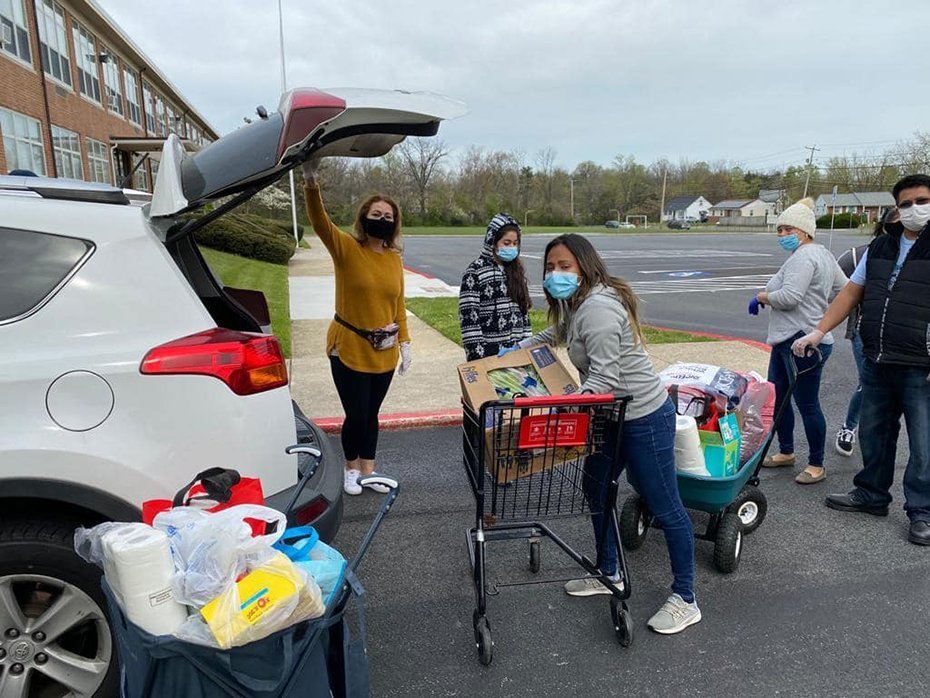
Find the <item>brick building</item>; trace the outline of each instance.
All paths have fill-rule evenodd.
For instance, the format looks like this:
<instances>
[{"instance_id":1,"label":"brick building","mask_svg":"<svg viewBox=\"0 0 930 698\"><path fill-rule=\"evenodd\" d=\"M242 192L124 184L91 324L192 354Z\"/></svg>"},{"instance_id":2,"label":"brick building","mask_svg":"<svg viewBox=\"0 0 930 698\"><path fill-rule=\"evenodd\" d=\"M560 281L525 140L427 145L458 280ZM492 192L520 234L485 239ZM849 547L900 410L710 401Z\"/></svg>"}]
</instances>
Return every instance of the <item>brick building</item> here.
<instances>
[{"instance_id":1,"label":"brick building","mask_svg":"<svg viewBox=\"0 0 930 698\"><path fill-rule=\"evenodd\" d=\"M33 170L36 174L118 184L151 191L157 168L157 154L167 133L176 132L191 150L215 140L219 135L94 0L0 0L0 134L3 146L0 150L0 174L16 169Z\"/></svg>"}]
</instances>

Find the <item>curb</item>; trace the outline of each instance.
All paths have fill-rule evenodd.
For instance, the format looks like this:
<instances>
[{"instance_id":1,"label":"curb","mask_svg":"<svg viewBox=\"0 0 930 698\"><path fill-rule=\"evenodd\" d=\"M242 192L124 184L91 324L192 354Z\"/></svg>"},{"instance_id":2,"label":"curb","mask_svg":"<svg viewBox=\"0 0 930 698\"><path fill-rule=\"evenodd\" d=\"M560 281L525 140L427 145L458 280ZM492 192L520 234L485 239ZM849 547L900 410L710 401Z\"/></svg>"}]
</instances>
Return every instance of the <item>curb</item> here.
<instances>
[{"instance_id":1,"label":"curb","mask_svg":"<svg viewBox=\"0 0 930 698\"><path fill-rule=\"evenodd\" d=\"M390 431L394 430L457 426L462 425L463 415L461 410L441 410L430 412L417 412L388 414L379 416L379 426L381 430ZM331 435L340 433L344 417L326 417L313 420L324 432Z\"/></svg>"},{"instance_id":2,"label":"curb","mask_svg":"<svg viewBox=\"0 0 930 698\"><path fill-rule=\"evenodd\" d=\"M770 353L772 348L767 344L754 340L738 337L712 333L659 326L646 323L650 327L663 331L684 332L696 336L711 338L721 341L739 342L752 347L763 350Z\"/></svg>"},{"instance_id":3,"label":"curb","mask_svg":"<svg viewBox=\"0 0 930 698\"><path fill-rule=\"evenodd\" d=\"M404 264L403 268L406 272L423 277L424 278L432 280L439 280L438 277L433 276L415 269Z\"/></svg>"}]
</instances>

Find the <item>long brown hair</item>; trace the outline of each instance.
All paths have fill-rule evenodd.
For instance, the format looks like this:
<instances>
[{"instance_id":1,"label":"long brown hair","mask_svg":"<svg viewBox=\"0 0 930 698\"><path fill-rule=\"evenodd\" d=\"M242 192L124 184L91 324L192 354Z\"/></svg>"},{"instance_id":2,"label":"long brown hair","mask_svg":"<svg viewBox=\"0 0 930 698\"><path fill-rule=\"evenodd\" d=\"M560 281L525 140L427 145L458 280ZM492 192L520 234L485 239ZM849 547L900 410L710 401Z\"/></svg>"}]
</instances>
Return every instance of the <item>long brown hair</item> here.
<instances>
[{"instance_id":1,"label":"long brown hair","mask_svg":"<svg viewBox=\"0 0 930 698\"><path fill-rule=\"evenodd\" d=\"M525 271L519 256L516 260L502 264L511 300L518 305L522 313L529 313L531 302ZM496 245L505 234L512 231L516 233L519 246L522 238L519 226L506 225L495 231L492 248L496 250Z\"/></svg>"},{"instance_id":2,"label":"long brown hair","mask_svg":"<svg viewBox=\"0 0 930 698\"><path fill-rule=\"evenodd\" d=\"M630 285L623 278L611 276L603 260L588 239L578 234L571 233L561 235L550 241L546 247L543 259L543 273L546 274L546 261L551 250L560 245L565 246L575 258L581 270L579 290L568 300L568 307L572 310L578 307L597 285L603 285L613 289L627 312L633 331L634 344L644 344L639 314L639 300ZM557 329L558 338L564 341L564 321L562 304L544 290L549 307L548 319Z\"/></svg>"},{"instance_id":3,"label":"long brown hair","mask_svg":"<svg viewBox=\"0 0 930 698\"><path fill-rule=\"evenodd\" d=\"M403 250L401 227L401 209L394 199L386 195L380 194L372 194L362 201L357 211L353 228L354 237L362 244L367 244L369 237L364 230L362 222L366 217L373 203L382 202L387 203L392 209L394 216L395 228L393 236L388 240L384 241L385 246L399 252Z\"/></svg>"}]
</instances>

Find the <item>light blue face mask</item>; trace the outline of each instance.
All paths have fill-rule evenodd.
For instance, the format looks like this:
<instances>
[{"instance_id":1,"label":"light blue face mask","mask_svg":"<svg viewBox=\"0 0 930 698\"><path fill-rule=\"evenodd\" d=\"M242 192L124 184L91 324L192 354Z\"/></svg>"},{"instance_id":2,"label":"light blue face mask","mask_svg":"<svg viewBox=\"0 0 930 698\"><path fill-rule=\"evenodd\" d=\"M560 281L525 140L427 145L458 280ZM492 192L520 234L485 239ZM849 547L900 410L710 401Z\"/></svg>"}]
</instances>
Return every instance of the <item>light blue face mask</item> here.
<instances>
[{"instance_id":1,"label":"light blue face mask","mask_svg":"<svg viewBox=\"0 0 930 698\"><path fill-rule=\"evenodd\" d=\"M515 246L510 246L508 247L500 247L496 249L496 253L499 259L505 262L511 262L517 258L519 254L519 248Z\"/></svg>"},{"instance_id":2,"label":"light blue face mask","mask_svg":"<svg viewBox=\"0 0 930 698\"><path fill-rule=\"evenodd\" d=\"M798 248L801 243L795 235L788 235L783 237L778 237L778 243L785 251L792 252Z\"/></svg>"},{"instance_id":3,"label":"light blue face mask","mask_svg":"<svg viewBox=\"0 0 930 698\"><path fill-rule=\"evenodd\" d=\"M553 271L548 273L545 277L543 286L548 293L555 299L564 300L569 298L576 292L580 285L579 276L572 272L565 272Z\"/></svg>"}]
</instances>

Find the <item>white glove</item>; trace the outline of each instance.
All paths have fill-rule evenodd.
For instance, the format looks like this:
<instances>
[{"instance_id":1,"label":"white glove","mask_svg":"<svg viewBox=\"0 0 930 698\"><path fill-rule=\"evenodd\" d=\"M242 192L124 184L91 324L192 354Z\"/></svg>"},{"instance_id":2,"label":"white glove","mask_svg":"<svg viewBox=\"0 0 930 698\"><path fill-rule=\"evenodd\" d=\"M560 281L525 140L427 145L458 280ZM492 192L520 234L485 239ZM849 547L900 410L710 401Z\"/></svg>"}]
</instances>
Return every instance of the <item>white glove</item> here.
<instances>
[{"instance_id":1,"label":"white glove","mask_svg":"<svg viewBox=\"0 0 930 698\"><path fill-rule=\"evenodd\" d=\"M824 337L824 333L816 329L795 341L792 345L792 352L799 357L805 357L810 349L816 348L820 343Z\"/></svg>"},{"instance_id":2,"label":"white glove","mask_svg":"<svg viewBox=\"0 0 930 698\"><path fill-rule=\"evenodd\" d=\"M315 182L317 178L317 173L319 169L321 158L318 156L312 156L301 164L304 182Z\"/></svg>"},{"instance_id":3,"label":"white glove","mask_svg":"<svg viewBox=\"0 0 930 698\"><path fill-rule=\"evenodd\" d=\"M401 363L397 373L402 376L407 373L412 362L410 342L402 342L400 346Z\"/></svg>"}]
</instances>

